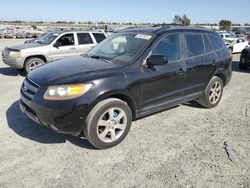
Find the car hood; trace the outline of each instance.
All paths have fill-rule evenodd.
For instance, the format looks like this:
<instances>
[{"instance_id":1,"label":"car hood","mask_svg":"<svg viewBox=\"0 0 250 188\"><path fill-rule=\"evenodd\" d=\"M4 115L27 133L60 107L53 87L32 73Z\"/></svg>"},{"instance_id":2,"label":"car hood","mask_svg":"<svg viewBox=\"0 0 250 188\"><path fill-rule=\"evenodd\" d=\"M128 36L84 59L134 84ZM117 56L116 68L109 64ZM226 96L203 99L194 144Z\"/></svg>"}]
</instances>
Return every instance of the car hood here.
<instances>
[{"instance_id":1,"label":"car hood","mask_svg":"<svg viewBox=\"0 0 250 188\"><path fill-rule=\"evenodd\" d=\"M9 49L17 50L21 50L30 48L41 47L46 45L48 44L33 43L26 43L24 44L18 45L7 47Z\"/></svg>"},{"instance_id":2,"label":"car hood","mask_svg":"<svg viewBox=\"0 0 250 188\"><path fill-rule=\"evenodd\" d=\"M76 57L72 57L54 61L44 65L34 70L30 73L28 75L29 78L40 86L62 84L79 83L97 78L97 77L101 77L113 71L113 72L120 73L116 69L125 65L123 65L96 59L83 57L81 55Z\"/></svg>"}]
</instances>

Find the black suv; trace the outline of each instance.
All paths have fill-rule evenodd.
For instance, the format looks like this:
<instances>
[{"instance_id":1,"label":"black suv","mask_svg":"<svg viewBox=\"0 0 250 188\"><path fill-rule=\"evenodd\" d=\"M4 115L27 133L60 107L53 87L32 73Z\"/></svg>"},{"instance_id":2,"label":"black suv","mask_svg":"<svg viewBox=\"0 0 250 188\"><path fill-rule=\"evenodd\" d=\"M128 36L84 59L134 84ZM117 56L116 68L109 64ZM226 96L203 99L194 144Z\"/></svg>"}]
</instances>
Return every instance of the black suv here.
<instances>
[{"instance_id":1,"label":"black suv","mask_svg":"<svg viewBox=\"0 0 250 188\"><path fill-rule=\"evenodd\" d=\"M35 121L58 132L77 135L83 132L85 136L92 145L101 149L111 147L121 142L129 131L132 121L188 101L198 99L201 105L208 108L212 108L218 104L222 96L223 88L231 79L231 56L220 36L215 32L206 29L183 27L168 27L163 28L159 27L124 30L109 37L83 56L69 58L53 62L40 67L29 74L22 85L20 105L22 111Z\"/></svg>"}]
</instances>

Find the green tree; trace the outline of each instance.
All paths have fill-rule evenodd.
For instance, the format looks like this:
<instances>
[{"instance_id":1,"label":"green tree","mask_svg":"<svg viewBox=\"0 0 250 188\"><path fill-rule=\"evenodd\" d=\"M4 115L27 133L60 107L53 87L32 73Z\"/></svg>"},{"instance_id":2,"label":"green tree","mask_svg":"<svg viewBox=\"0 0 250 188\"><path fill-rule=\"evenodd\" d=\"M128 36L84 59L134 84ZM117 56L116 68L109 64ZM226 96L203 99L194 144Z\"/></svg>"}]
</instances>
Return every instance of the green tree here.
<instances>
[{"instance_id":1,"label":"green tree","mask_svg":"<svg viewBox=\"0 0 250 188\"><path fill-rule=\"evenodd\" d=\"M185 13L182 17L178 15L175 15L173 20L173 24L181 25L181 24L186 26L190 25L191 21L187 16Z\"/></svg>"},{"instance_id":2,"label":"green tree","mask_svg":"<svg viewBox=\"0 0 250 188\"><path fill-rule=\"evenodd\" d=\"M185 13L182 18L182 24L186 26L189 26L191 22L191 21L186 15Z\"/></svg>"},{"instance_id":3,"label":"green tree","mask_svg":"<svg viewBox=\"0 0 250 188\"><path fill-rule=\"evenodd\" d=\"M182 24L182 19L179 15L175 15L173 20L173 24Z\"/></svg>"},{"instance_id":4,"label":"green tree","mask_svg":"<svg viewBox=\"0 0 250 188\"><path fill-rule=\"evenodd\" d=\"M37 26L36 25L32 25L30 26L34 29L32 30L36 30L37 28Z\"/></svg>"},{"instance_id":5,"label":"green tree","mask_svg":"<svg viewBox=\"0 0 250 188\"><path fill-rule=\"evenodd\" d=\"M223 30L229 30L232 24L232 22L228 20L221 20L219 23L220 29Z\"/></svg>"}]
</instances>

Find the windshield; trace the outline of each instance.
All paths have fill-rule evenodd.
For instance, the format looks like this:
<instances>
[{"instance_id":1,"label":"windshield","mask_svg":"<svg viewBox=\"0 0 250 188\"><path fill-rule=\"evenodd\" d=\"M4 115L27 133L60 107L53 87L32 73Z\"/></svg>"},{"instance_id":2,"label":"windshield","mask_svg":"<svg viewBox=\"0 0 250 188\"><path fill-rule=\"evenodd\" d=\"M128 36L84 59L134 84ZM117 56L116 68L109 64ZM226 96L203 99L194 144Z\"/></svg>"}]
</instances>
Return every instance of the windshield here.
<instances>
[{"instance_id":1,"label":"windshield","mask_svg":"<svg viewBox=\"0 0 250 188\"><path fill-rule=\"evenodd\" d=\"M53 40L59 36L59 34L55 33L48 33L46 34L37 40L38 43L45 44L50 44Z\"/></svg>"},{"instance_id":2,"label":"windshield","mask_svg":"<svg viewBox=\"0 0 250 188\"><path fill-rule=\"evenodd\" d=\"M137 57L144 49L150 42L152 40L153 36L148 34L124 33L118 33L120 34L116 34L112 35L94 48L87 54L88 57L104 59L117 63L129 63Z\"/></svg>"}]
</instances>

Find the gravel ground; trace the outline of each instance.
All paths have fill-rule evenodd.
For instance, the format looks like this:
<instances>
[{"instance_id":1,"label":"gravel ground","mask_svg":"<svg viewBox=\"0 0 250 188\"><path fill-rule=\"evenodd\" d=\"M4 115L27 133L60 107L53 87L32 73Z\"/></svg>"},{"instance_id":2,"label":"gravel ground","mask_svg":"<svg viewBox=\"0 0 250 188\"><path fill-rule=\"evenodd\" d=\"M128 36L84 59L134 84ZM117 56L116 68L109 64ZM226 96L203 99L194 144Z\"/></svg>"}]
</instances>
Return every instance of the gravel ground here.
<instances>
[{"instance_id":1,"label":"gravel ground","mask_svg":"<svg viewBox=\"0 0 250 188\"><path fill-rule=\"evenodd\" d=\"M229 85L225 88L223 97L217 108L209 109L202 108L195 102L188 103L134 122L130 132L127 137L119 146L106 150L96 150L90 146L86 140L79 138L55 133L34 123L23 115L19 109L18 104L20 86L24 78L24 73L5 65L0 61L0 173L0 187L152 187L250 187L250 70L244 72L238 71L238 63L239 55L234 55L233 76ZM24 40L0 40L0 52L6 45L21 44Z\"/></svg>"}]
</instances>

